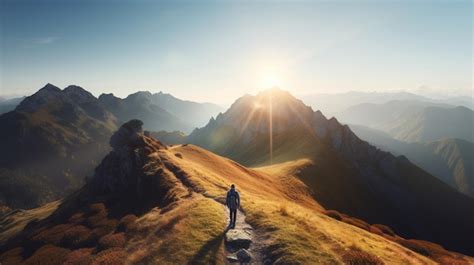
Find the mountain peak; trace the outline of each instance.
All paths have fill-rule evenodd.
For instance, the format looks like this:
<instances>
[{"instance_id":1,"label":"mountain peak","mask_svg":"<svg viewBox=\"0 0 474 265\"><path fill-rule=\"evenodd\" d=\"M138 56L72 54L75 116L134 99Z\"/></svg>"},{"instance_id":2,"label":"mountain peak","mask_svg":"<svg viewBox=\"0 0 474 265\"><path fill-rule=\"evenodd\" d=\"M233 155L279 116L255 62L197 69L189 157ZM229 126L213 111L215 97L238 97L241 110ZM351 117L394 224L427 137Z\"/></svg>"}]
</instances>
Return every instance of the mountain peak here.
<instances>
[{"instance_id":1,"label":"mountain peak","mask_svg":"<svg viewBox=\"0 0 474 265\"><path fill-rule=\"evenodd\" d=\"M59 88L49 83L32 95L25 98L16 108L16 110L25 111L34 111L40 106L47 103L62 97L62 90Z\"/></svg>"},{"instance_id":2,"label":"mountain peak","mask_svg":"<svg viewBox=\"0 0 474 265\"><path fill-rule=\"evenodd\" d=\"M127 96L127 98L132 97L132 98L135 97L148 97L152 96L152 93L148 91L139 91L137 92L136 92Z\"/></svg>"},{"instance_id":3,"label":"mountain peak","mask_svg":"<svg viewBox=\"0 0 474 265\"><path fill-rule=\"evenodd\" d=\"M288 91L280 89L279 87L271 87L273 88L266 89L259 92L256 96L259 97L265 97L269 96L276 97L289 97L294 98Z\"/></svg>"},{"instance_id":4,"label":"mountain peak","mask_svg":"<svg viewBox=\"0 0 474 265\"><path fill-rule=\"evenodd\" d=\"M302 119L293 119L297 116L304 117L309 117L313 112L311 108L307 106L300 100L296 98L287 91L276 88L271 89L265 90L260 92L256 95L245 95L236 101L227 112L225 112L222 118L227 117L236 117L240 120L245 119L248 115L258 118L254 120L256 126L261 128L260 123L266 120L271 116L275 125L280 121L290 121L290 123L297 122Z\"/></svg>"},{"instance_id":5,"label":"mountain peak","mask_svg":"<svg viewBox=\"0 0 474 265\"><path fill-rule=\"evenodd\" d=\"M71 92L84 93L90 93L83 88L79 86L75 85L70 85L68 86L64 89L64 92L73 93Z\"/></svg>"},{"instance_id":6,"label":"mountain peak","mask_svg":"<svg viewBox=\"0 0 474 265\"><path fill-rule=\"evenodd\" d=\"M115 99L113 98L117 99L117 97L112 93L102 93L99 97L98 99L100 100L109 99Z\"/></svg>"},{"instance_id":7,"label":"mountain peak","mask_svg":"<svg viewBox=\"0 0 474 265\"><path fill-rule=\"evenodd\" d=\"M134 102L140 104L148 103L148 104L152 102L152 96L151 92L147 91L139 91L137 92L129 95L124 99L125 101Z\"/></svg>"},{"instance_id":8,"label":"mountain peak","mask_svg":"<svg viewBox=\"0 0 474 265\"><path fill-rule=\"evenodd\" d=\"M64 93L74 101L77 103L82 103L96 100L96 99L92 94L81 87L79 86L74 85L70 85L63 90Z\"/></svg>"},{"instance_id":9,"label":"mountain peak","mask_svg":"<svg viewBox=\"0 0 474 265\"><path fill-rule=\"evenodd\" d=\"M39 89L37 93L42 92L40 93L51 92L61 92L61 89L58 87L50 83L47 83L45 86L40 89Z\"/></svg>"}]
</instances>

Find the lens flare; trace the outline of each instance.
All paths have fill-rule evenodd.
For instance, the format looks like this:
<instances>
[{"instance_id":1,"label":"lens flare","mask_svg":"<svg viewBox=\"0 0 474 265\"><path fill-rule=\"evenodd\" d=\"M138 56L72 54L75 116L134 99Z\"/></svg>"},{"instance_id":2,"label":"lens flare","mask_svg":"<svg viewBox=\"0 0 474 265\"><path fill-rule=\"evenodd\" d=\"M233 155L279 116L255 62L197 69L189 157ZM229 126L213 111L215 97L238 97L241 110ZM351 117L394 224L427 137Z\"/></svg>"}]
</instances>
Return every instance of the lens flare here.
<instances>
[{"instance_id":1,"label":"lens flare","mask_svg":"<svg viewBox=\"0 0 474 265\"><path fill-rule=\"evenodd\" d=\"M266 74L262 79L261 83L261 87L264 89L272 88L281 86L281 82L277 75L273 74Z\"/></svg>"},{"instance_id":2,"label":"lens flare","mask_svg":"<svg viewBox=\"0 0 474 265\"><path fill-rule=\"evenodd\" d=\"M273 163L273 114L272 116L273 108L272 93L269 93L269 112L268 110L269 116L269 136L270 154L270 165L274 164Z\"/></svg>"}]
</instances>

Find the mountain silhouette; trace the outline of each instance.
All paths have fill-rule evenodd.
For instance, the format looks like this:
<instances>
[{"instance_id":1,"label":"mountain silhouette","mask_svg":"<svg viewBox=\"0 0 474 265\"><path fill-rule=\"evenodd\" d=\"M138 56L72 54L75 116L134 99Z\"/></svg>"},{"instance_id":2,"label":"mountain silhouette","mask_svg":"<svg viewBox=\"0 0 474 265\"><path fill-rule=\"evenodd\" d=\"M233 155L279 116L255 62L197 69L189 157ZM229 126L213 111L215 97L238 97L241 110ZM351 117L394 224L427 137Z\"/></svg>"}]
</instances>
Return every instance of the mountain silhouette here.
<instances>
[{"instance_id":1,"label":"mountain silhouette","mask_svg":"<svg viewBox=\"0 0 474 265\"><path fill-rule=\"evenodd\" d=\"M327 115L335 116L338 117L338 114L358 105L369 104L376 104L380 105L394 101L401 102L416 103L422 105L440 106L451 107L462 106L473 109L474 105L474 101L472 97L467 96L463 96L439 99L436 99L409 92L399 91L401 92L374 92L350 91L349 92L337 93L322 93L306 94L300 96L306 104L320 110Z\"/></svg>"},{"instance_id":2,"label":"mountain silhouette","mask_svg":"<svg viewBox=\"0 0 474 265\"><path fill-rule=\"evenodd\" d=\"M414 101L393 101L383 104L362 104L351 107L336 116L345 123L365 126L383 131L387 133L396 139L409 142L428 142L440 140L444 138L456 138L474 142L474 113L471 109L460 106L456 107L443 105L436 105Z\"/></svg>"},{"instance_id":3,"label":"mountain silhouette","mask_svg":"<svg viewBox=\"0 0 474 265\"><path fill-rule=\"evenodd\" d=\"M196 127L204 125L210 117L216 115L220 110L219 106L208 103L199 103L177 99L171 95L160 92L155 94L145 91L141 91L130 95L123 99L116 97L112 94L103 94L99 97L99 101L121 121L124 122L136 118L143 120L147 130L155 131L168 130L177 130L185 132L189 132Z\"/></svg>"},{"instance_id":4,"label":"mountain silhouette","mask_svg":"<svg viewBox=\"0 0 474 265\"><path fill-rule=\"evenodd\" d=\"M75 86L70 86L63 90L48 83L47 85L34 94L24 99L14 110L0 116L0 144L2 148L0 152L0 181L1 204L14 208L30 208L63 196L69 192L80 187L85 177L92 174L94 168L109 150L107 140L116 128L116 118L98 103L96 98L82 88Z\"/></svg>"},{"instance_id":5,"label":"mountain silhouette","mask_svg":"<svg viewBox=\"0 0 474 265\"><path fill-rule=\"evenodd\" d=\"M229 110L213 119L204 127L193 131L189 137L188 141L248 166L267 166L269 170L292 171L310 188L314 198L326 208L335 209L371 222L387 224L405 236L424 239L440 243L448 248L466 253L472 253L472 238L466 234L474 233L473 218L474 201L470 198L460 194L446 184L419 168L404 157L398 157L380 150L357 137L348 126L340 124L335 118L328 119L319 111L314 111L287 92L277 89L262 92L255 96L246 95L235 102Z\"/></svg>"},{"instance_id":6,"label":"mountain silhouette","mask_svg":"<svg viewBox=\"0 0 474 265\"><path fill-rule=\"evenodd\" d=\"M162 107L172 114L186 121L193 129L197 127L201 127L208 123L210 117L216 116L217 114L223 110L223 108L217 105L210 103L199 103L191 101L179 99L170 94L162 92L152 94L152 99L155 104Z\"/></svg>"},{"instance_id":7,"label":"mountain silhouette","mask_svg":"<svg viewBox=\"0 0 474 265\"><path fill-rule=\"evenodd\" d=\"M99 102L117 117L122 123L131 119L138 118L142 119L143 121L147 123L147 129L155 131L164 130L169 128L173 128L177 130L189 131L192 127L186 123L159 106L153 103L152 98L152 94L148 92L137 92L123 99L116 97L112 94L102 94L99 98Z\"/></svg>"},{"instance_id":8,"label":"mountain silhouette","mask_svg":"<svg viewBox=\"0 0 474 265\"><path fill-rule=\"evenodd\" d=\"M14 110L17 105L25 98L23 97L19 97L11 98L7 99L0 97L0 115L7 112Z\"/></svg>"}]
</instances>

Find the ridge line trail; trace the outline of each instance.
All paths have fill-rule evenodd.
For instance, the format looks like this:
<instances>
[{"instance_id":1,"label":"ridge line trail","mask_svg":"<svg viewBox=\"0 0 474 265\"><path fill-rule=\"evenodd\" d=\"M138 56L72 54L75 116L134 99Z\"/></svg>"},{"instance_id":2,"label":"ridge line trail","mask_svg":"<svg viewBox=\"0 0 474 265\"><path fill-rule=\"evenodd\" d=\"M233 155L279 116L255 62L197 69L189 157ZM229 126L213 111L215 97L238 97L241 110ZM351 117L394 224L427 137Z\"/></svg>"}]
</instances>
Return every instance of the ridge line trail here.
<instances>
[{"instance_id":1,"label":"ridge line trail","mask_svg":"<svg viewBox=\"0 0 474 265\"><path fill-rule=\"evenodd\" d=\"M263 244L263 236L258 233L252 226L245 221L246 217L245 213L239 208L237 212L236 224L234 229L243 231L250 235L252 241L249 248L247 250L252 256L251 262L243 264L264 264L263 259L264 257L262 252ZM225 235L224 238L224 264L237 264L240 262L232 262L227 259L228 256L235 256L236 252L232 253L225 243ZM230 222L230 213L229 208L223 205L226 215L226 221L228 225ZM230 230L227 226L225 232L226 233Z\"/></svg>"},{"instance_id":2,"label":"ridge line trail","mask_svg":"<svg viewBox=\"0 0 474 265\"><path fill-rule=\"evenodd\" d=\"M251 243L248 249L246 249L251 255L252 257L250 262L240 264L264 264L263 260L264 256L262 252L265 239L263 235L262 235L249 224L245 221L246 217L245 213L239 208L237 211L236 225L234 229L242 231L248 234L251 239ZM226 223L229 224L230 218L229 210L223 201L218 197L211 196L204 190L200 190L195 187L190 180L188 173L170 162L173 160L169 158L163 160L166 169L170 171L177 179L183 187L188 188L191 192L212 200L220 204L224 207L226 218ZM227 260L228 256L235 256L236 252L231 252L226 243L226 235L229 230L231 230L227 225L223 232L224 234L222 245L224 254L223 264L238 264L238 261L234 262ZM234 251L240 250L238 249Z\"/></svg>"}]
</instances>

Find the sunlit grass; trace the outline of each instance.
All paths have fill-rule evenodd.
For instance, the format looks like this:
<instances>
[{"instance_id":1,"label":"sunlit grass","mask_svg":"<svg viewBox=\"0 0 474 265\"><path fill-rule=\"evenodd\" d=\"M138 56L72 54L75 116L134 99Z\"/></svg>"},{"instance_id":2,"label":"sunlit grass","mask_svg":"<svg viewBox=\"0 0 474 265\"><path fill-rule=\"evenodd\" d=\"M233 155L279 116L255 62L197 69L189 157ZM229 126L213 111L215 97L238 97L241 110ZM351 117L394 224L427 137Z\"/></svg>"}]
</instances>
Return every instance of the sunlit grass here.
<instances>
[{"instance_id":1,"label":"sunlit grass","mask_svg":"<svg viewBox=\"0 0 474 265\"><path fill-rule=\"evenodd\" d=\"M306 159L255 169L246 168L232 161L191 145L180 145L150 153L150 162L143 168L151 176L160 170L161 185L167 189L163 197L172 194L173 199L168 204L150 209L141 216L127 215L112 220L107 214L108 210L104 204L91 204L84 213L74 212L66 218L68 224L60 224L35 233L38 240L61 248L65 247L64 242L73 242L67 246L72 248L88 246L94 249L79 251L71 248L71 257L63 255L62 259L82 258L90 252L94 259L107 262L121 260L129 264L221 264L225 261L223 242L226 220L223 202L230 184L235 184L241 195L242 209L246 215L246 221L255 228L254 243L260 246L264 258L276 263L323 264L365 264L360 262L368 261L376 264L380 260L388 264L433 264L432 256L421 254L425 249L436 250L435 257L440 260L445 257L440 249L424 242L404 241L400 244L385 237L394 233L388 227L372 225L334 212L335 219L330 217L319 204L315 202L303 182L293 177L300 168L313 164ZM12 248L10 253L0 256L0 260L22 258L17 249ZM163 161L170 163L179 170L179 176L163 168ZM79 241L80 235L95 231L94 241ZM46 247L35 255L23 258L38 258L56 248ZM69 241L62 240L72 226L76 228ZM416 252L402 246L407 245Z\"/></svg>"},{"instance_id":2,"label":"sunlit grass","mask_svg":"<svg viewBox=\"0 0 474 265\"><path fill-rule=\"evenodd\" d=\"M201 197L197 197L184 202L179 203L172 210L162 213L158 211L147 214L138 220L137 232L128 248L130 253L129 262L134 263L175 264L184 264L193 261L193 264L209 264L218 263L224 260L221 248L224 230L226 226L226 221L223 206L213 200Z\"/></svg>"}]
</instances>

